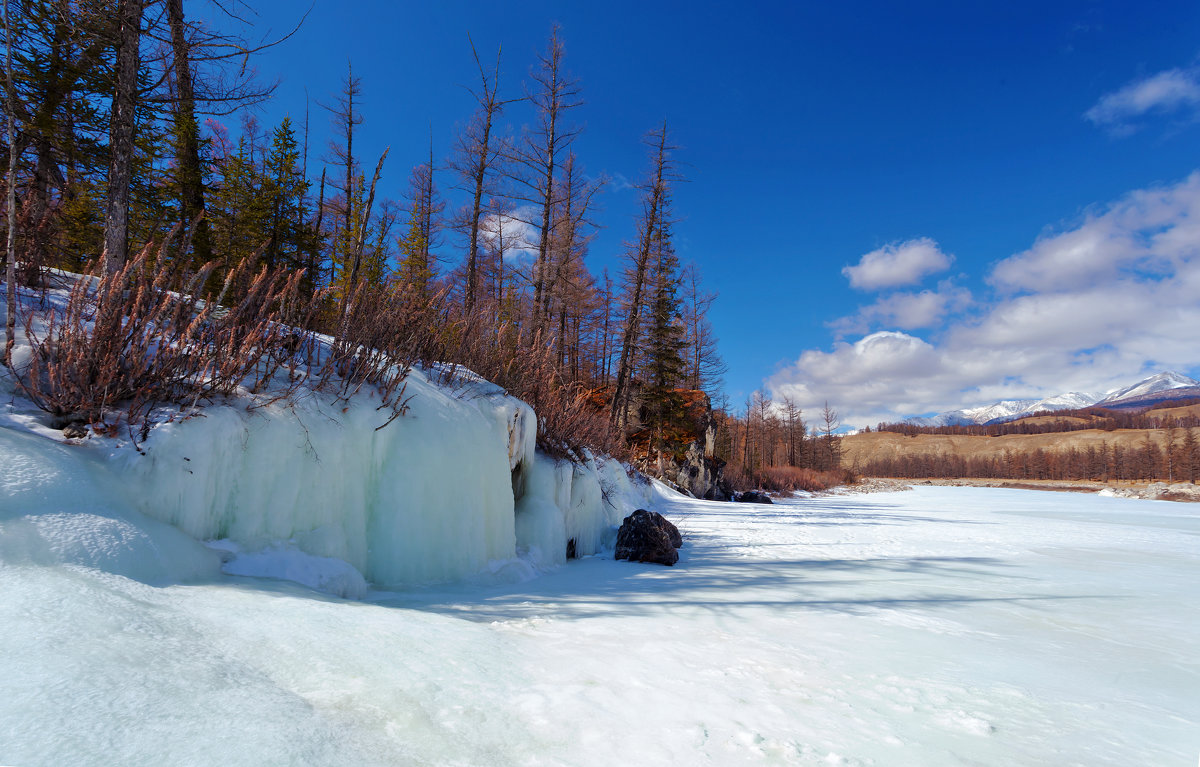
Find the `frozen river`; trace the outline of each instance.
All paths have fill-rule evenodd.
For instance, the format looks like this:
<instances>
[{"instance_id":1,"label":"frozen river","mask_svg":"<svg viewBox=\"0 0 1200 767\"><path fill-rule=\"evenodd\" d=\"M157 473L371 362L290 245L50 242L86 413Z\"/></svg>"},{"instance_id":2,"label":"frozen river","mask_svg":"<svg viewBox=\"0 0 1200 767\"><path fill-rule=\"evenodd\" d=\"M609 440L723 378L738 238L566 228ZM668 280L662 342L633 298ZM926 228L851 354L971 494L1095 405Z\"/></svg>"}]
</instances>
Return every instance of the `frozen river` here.
<instances>
[{"instance_id":1,"label":"frozen river","mask_svg":"<svg viewBox=\"0 0 1200 767\"><path fill-rule=\"evenodd\" d=\"M767 507L665 499L659 507L685 534L680 564L672 569L588 557L521 585L457 586L402 593L373 592L367 602L340 601L285 582L235 578L199 585L155 587L80 567L0 565L0 765L112 764L581 765L871 764L876 765L1195 765L1200 751L1200 506L1072 494L976 488L926 487L910 492L800 499Z\"/></svg>"}]
</instances>

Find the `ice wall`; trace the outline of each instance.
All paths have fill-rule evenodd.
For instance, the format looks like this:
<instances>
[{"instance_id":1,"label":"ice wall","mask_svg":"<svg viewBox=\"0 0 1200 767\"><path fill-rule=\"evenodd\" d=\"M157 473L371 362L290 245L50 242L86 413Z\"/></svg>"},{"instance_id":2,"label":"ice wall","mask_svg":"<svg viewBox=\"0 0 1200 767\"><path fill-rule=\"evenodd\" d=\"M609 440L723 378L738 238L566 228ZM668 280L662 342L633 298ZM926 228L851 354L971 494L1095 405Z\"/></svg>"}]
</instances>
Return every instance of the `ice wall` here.
<instances>
[{"instance_id":1,"label":"ice wall","mask_svg":"<svg viewBox=\"0 0 1200 767\"><path fill-rule=\"evenodd\" d=\"M409 412L378 431L387 416L376 395L363 391L346 404L326 395L310 395L289 406L272 406L249 412L243 407L207 407L196 417L157 427L143 446L144 456L124 447L111 455L130 490L130 501L143 513L172 524L198 539L230 539L249 552L285 543L307 554L344 560L377 585L392 586L456 579L483 569L492 560L513 558L515 546L512 471L533 461L535 422L529 407L481 382L449 393L414 370L408 381Z\"/></svg>"},{"instance_id":2,"label":"ice wall","mask_svg":"<svg viewBox=\"0 0 1200 767\"><path fill-rule=\"evenodd\" d=\"M574 542L576 556L586 556L614 545L616 525L639 505L644 505L649 496L650 485L634 486L620 463L586 453L581 463L557 459L538 453L530 465L525 467L516 507L516 532L518 552L536 565L547 567L565 562L569 540Z\"/></svg>"}]
</instances>

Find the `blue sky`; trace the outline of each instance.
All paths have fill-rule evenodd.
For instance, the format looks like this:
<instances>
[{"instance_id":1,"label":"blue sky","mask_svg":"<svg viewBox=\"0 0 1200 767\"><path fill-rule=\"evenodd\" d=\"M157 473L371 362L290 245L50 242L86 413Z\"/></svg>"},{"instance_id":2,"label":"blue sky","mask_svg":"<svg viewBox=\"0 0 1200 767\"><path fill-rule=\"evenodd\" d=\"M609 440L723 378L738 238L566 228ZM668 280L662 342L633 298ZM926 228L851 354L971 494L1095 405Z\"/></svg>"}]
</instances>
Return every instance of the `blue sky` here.
<instances>
[{"instance_id":1,"label":"blue sky","mask_svg":"<svg viewBox=\"0 0 1200 767\"><path fill-rule=\"evenodd\" d=\"M735 405L756 389L793 396L810 412L828 398L852 426L1012 397L1107 389L1161 369L1200 374L1200 180L1189 177L1200 165L1200 5L1193 2L920 3L386 2L317 0L300 32L256 61L261 77L282 79L275 98L258 116L267 125L288 113L302 122L307 89L316 161L328 136L328 117L316 104L332 100L349 58L364 82L362 157L368 166L390 144L382 192L397 199L433 135L435 156L444 158L473 105L463 86L475 80L467 33L487 58L503 44L502 93L518 95L554 21L562 25L568 71L579 78L586 103L574 116L585 129L575 147L587 172L634 180L646 171L641 136L665 118L672 125L687 182L676 189L680 257L698 263L708 287L721 293L711 317L730 368L726 390ZM588 257L593 271L617 268L622 242L631 235L636 196L616 183L602 196L601 231ZM305 3L256 1L257 34L290 28ZM516 131L530 114L513 106L507 120Z\"/></svg>"}]
</instances>

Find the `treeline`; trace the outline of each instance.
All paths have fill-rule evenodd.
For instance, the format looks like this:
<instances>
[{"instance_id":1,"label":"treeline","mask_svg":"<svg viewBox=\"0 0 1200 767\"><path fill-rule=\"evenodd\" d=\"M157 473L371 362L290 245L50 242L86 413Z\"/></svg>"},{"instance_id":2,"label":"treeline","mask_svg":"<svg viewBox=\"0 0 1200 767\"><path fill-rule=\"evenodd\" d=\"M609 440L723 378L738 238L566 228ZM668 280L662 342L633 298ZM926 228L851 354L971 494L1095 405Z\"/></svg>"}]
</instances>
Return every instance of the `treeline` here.
<instances>
[{"instance_id":1,"label":"treeline","mask_svg":"<svg viewBox=\"0 0 1200 767\"><path fill-rule=\"evenodd\" d=\"M876 458L856 468L861 473L868 476L914 478L966 478L1122 481L1155 480L1195 483L1200 476L1200 450L1193 428L1170 428L1164 431L1164 444L1160 446L1148 436L1139 446L1127 446L1103 442L1098 448L1090 445L1085 449L1072 448L1055 451L1040 448L1030 451L1005 450L1000 456L966 456L955 454L907 454Z\"/></svg>"},{"instance_id":2,"label":"treeline","mask_svg":"<svg viewBox=\"0 0 1200 767\"><path fill-rule=\"evenodd\" d=\"M1163 428L1169 421L1174 427L1189 428L1200 426L1200 416L1192 414L1176 415L1155 412L1164 409L1200 404L1200 400L1182 400L1177 402L1164 403L1153 409L1137 412L1096 408L1035 413L1013 421L981 425L971 424L963 425L923 426L907 422L877 424L877 431L897 433L912 436L920 434L978 436L1029 435L1090 430L1114 431L1120 429L1150 429ZM1037 423L1029 420L1038 417Z\"/></svg>"},{"instance_id":3,"label":"treeline","mask_svg":"<svg viewBox=\"0 0 1200 767\"><path fill-rule=\"evenodd\" d=\"M466 123L446 159L433 156L411 169L404 195L390 198L379 185L389 151L376 158L362 156L363 84L352 68L324 106L336 135L322 153L308 145L309 114L266 127L245 116L235 137L217 120L270 97L272 89L253 80L247 62L262 46L197 21L181 0L14 0L6 4L5 140L0 150L7 166L5 215L8 348L12 348L16 284L46 287L55 268L94 274L113 298L93 331L79 324L74 363L43 342L33 357L44 365L40 374L9 369L38 390L36 400L60 416L89 407L60 397L56 382L70 377L76 400L100 382L97 339L107 326L108 374L135 363L120 330L133 295L159 295L163 306L138 316L167 316L178 292L255 312L230 333L238 353L257 360L255 323L285 321L306 332L330 334L343 351L337 370L352 370L367 347L391 354L373 366L439 361L469 367L537 408L543 444L564 449L586 446L620 453L631 428L650 435L649 450L669 451L685 417L682 390L718 391L724 369L706 313L716 295L705 290L696 266L681 264L675 251L673 188L680 178L666 121L646 134L647 169L637 188L642 208L630 227L620 275L593 274L586 263L596 229L592 219L606 180L588 174L575 151L582 86L567 73L564 43L555 28L523 94L511 93L499 77L500 65L464 43L464 55L474 56L478 77L462 109ZM500 118L513 113L528 128L507 132ZM76 297L83 317L94 297ZM187 344L211 344L204 335L190 335ZM194 393L195 387L161 387L156 390ZM141 330L163 332L149 320Z\"/></svg>"},{"instance_id":4,"label":"treeline","mask_svg":"<svg viewBox=\"0 0 1200 767\"><path fill-rule=\"evenodd\" d=\"M777 403L761 391L755 391L746 401L740 416L723 408L717 413L721 426L717 436L716 456L726 462L725 474L733 486L743 488L759 487L769 490L820 490L843 482L841 437L837 432L841 425L838 412L826 404L811 429L804 419L802 410L787 396Z\"/></svg>"}]
</instances>

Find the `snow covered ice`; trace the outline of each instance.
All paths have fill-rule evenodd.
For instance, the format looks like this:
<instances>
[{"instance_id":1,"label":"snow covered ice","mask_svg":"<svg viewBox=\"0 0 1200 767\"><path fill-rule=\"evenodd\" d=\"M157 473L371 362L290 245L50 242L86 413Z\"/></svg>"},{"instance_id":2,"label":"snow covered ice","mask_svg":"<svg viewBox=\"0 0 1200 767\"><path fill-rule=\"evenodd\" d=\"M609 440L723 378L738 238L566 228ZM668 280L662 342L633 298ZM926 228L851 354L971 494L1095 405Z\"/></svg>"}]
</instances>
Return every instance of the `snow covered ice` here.
<instances>
[{"instance_id":1,"label":"snow covered ice","mask_svg":"<svg viewBox=\"0 0 1200 767\"><path fill-rule=\"evenodd\" d=\"M120 503L90 455L1 428L5 498L33 499L20 512L8 504L0 515L0 659L0 763L21 765L99 764L593 765L629 764L1068 765L1192 764L1200 743L1200 620L1195 602L1200 521L1193 505L987 488L920 488L914 492L798 499L773 506L707 503L657 490L652 505L679 524L686 541L676 568L615 562L607 551L559 567L526 559L498 561L455 583L369 592L364 600L344 600L287 581L220 574L220 553ZM538 578L483 577L517 566ZM570 522L560 519L544 540L557 541ZM69 496L81 504L71 520L60 508ZM573 493L541 476L559 496Z\"/></svg>"}]
</instances>

